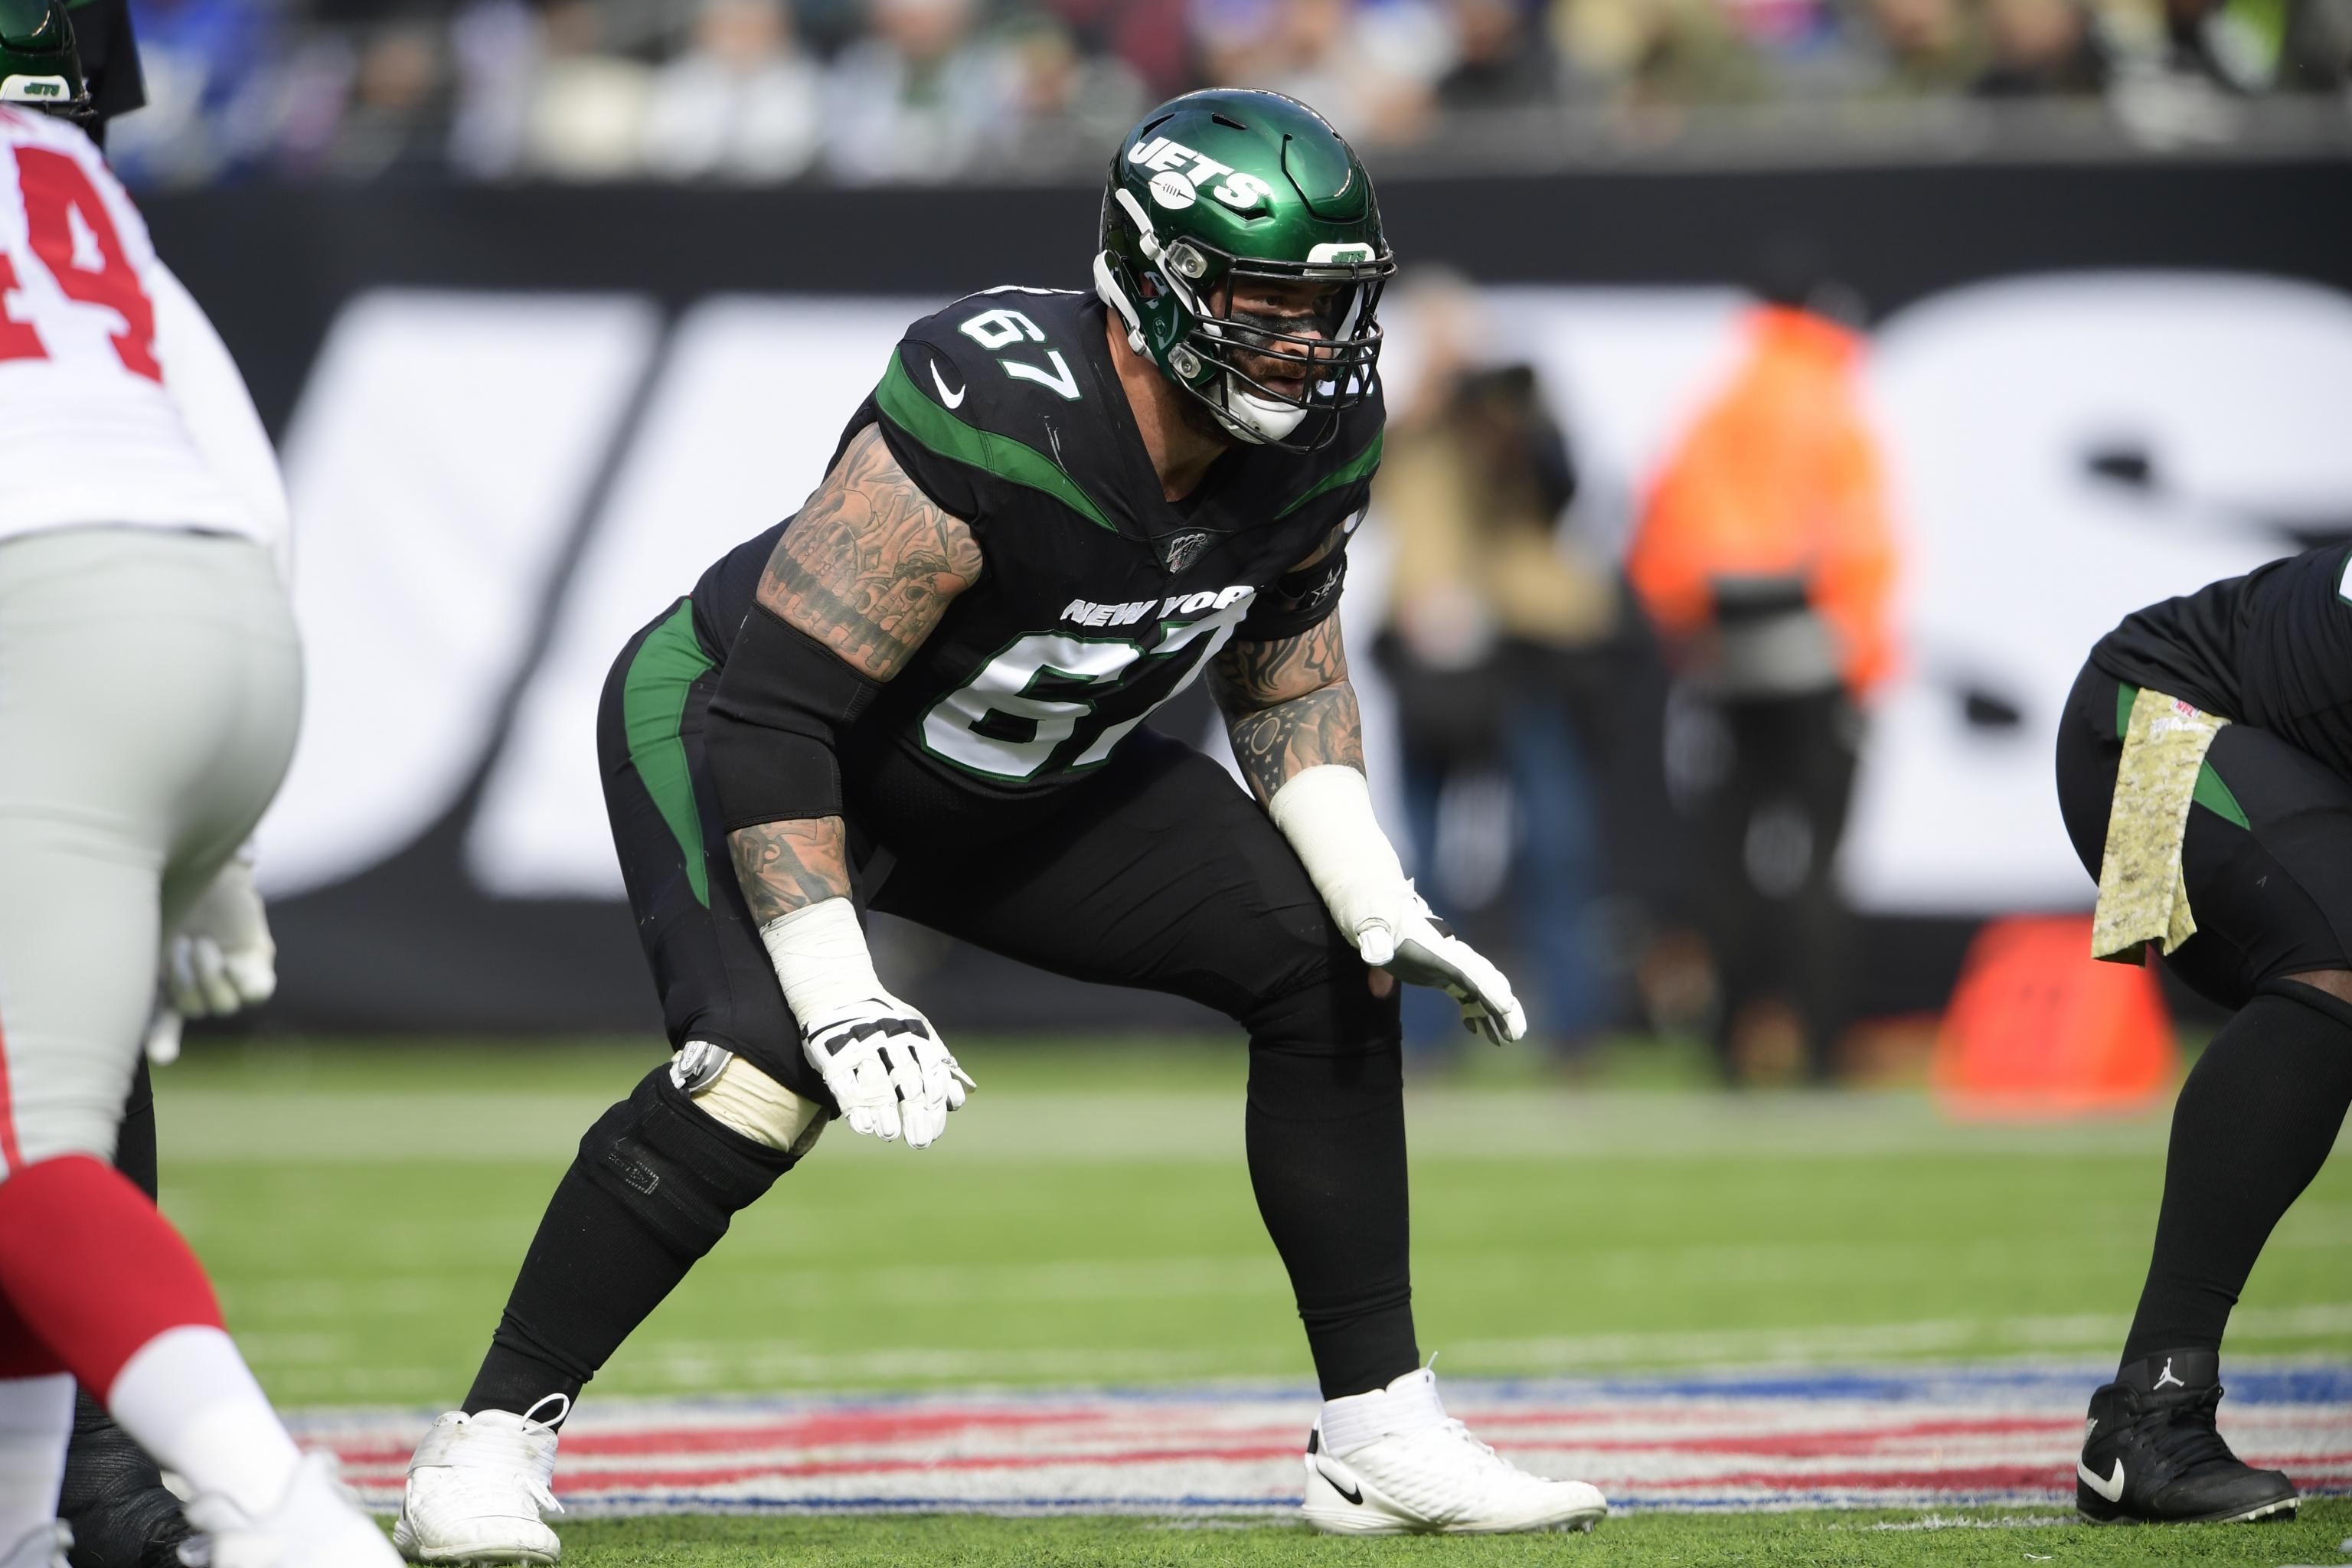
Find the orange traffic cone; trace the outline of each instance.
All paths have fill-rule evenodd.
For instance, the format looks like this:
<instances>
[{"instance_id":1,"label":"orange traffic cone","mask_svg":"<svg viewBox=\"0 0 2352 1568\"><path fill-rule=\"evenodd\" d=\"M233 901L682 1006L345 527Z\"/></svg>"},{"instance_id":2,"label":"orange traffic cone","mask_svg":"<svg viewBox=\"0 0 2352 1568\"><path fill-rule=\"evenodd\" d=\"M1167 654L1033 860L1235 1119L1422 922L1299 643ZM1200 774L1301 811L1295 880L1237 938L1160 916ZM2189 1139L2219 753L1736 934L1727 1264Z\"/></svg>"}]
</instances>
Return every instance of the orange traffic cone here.
<instances>
[{"instance_id":1,"label":"orange traffic cone","mask_svg":"<svg viewBox=\"0 0 2352 1568\"><path fill-rule=\"evenodd\" d=\"M1938 1034L1930 1076L1944 1107L1955 1115L1973 1119L2045 1119L2147 1110L2159 1100L2178 1077L2179 1051L2153 967L2099 963L2090 958L2090 918L2031 916L2002 919L1988 923L1973 941Z\"/></svg>"}]
</instances>

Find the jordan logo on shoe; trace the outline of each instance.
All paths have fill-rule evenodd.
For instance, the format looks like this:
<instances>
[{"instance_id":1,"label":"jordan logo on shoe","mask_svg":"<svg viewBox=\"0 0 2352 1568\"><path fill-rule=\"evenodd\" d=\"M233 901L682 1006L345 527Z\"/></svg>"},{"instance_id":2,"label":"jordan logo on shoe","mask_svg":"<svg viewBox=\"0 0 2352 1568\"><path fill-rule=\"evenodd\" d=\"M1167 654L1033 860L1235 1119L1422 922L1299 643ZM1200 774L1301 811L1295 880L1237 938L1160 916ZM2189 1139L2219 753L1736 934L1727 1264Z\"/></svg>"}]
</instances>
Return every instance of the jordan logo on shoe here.
<instances>
[{"instance_id":1,"label":"jordan logo on shoe","mask_svg":"<svg viewBox=\"0 0 2352 1568\"><path fill-rule=\"evenodd\" d=\"M2172 1358L2168 1357L2165 1366L2153 1385L2152 1391L2159 1391L2167 1385L2186 1387L2185 1382L2175 1375L2172 1367Z\"/></svg>"},{"instance_id":2,"label":"jordan logo on shoe","mask_svg":"<svg viewBox=\"0 0 2352 1568\"><path fill-rule=\"evenodd\" d=\"M2123 1461L2118 1458L2115 1462L2112 1477L2104 1480L2078 1458L2077 1468L2078 1478L2096 1493L2112 1503L2119 1501L2125 1489L2126 1475Z\"/></svg>"}]
</instances>

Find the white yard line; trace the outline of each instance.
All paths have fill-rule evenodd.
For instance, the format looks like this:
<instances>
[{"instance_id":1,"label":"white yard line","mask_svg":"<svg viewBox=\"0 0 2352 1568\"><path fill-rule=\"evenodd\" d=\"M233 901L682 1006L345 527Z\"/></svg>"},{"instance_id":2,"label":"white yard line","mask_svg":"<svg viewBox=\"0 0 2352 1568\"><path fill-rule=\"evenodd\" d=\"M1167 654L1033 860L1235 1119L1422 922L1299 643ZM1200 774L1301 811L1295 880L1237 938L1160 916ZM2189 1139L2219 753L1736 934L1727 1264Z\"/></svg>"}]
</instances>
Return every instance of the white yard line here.
<instances>
[{"instance_id":1,"label":"white yard line","mask_svg":"<svg viewBox=\"0 0 2352 1568\"><path fill-rule=\"evenodd\" d=\"M1993 1126L1947 1121L1925 1095L1904 1092L1796 1093L1748 1097L1616 1090L1583 1092L1549 1087L1480 1089L1434 1086L1409 1091L1408 1126L1416 1159L1453 1161L1733 1158L1838 1159L2032 1153L2144 1157L2161 1152L2167 1129L2162 1116L2052 1125ZM165 1163L562 1162L608 1102L603 1096L499 1089L461 1093L428 1089L364 1094L306 1089L179 1088L161 1086L161 1135ZM1023 1090L977 1096L926 1161L931 1164L1090 1163L1136 1161L1226 1163L1241 1159L1242 1110L1240 1092ZM833 1131L819 1155L827 1161L908 1158L908 1151Z\"/></svg>"}]
</instances>

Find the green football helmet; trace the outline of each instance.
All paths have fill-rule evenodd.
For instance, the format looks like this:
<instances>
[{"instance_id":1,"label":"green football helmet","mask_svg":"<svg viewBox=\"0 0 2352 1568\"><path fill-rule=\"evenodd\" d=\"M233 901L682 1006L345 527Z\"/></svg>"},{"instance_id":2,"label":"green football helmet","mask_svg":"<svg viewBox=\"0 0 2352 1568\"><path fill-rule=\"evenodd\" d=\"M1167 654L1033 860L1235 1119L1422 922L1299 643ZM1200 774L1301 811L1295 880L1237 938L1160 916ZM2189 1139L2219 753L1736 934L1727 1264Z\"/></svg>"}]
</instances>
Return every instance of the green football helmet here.
<instances>
[{"instance_id":1,"label":"green football helmet","mask_svg":"<svg viewBox=\"0 0 2352 1568\"><path fill-rule=\"evenodd\" d=\"M0 101L85 121L91 112L91 101L76 48L66 0L0 0Z\"/></svg>"},{"instance_id":2,"label":"green football helmet","mask_svg":"<svg viewBox=\"0 0 2352 1568\"><path fill-rule=\"evenodd\" d=\"M1275 92L1223 89L1189 93L1159 107L1127 134L1114 156L1103 205L1095 277L1097 293L1126 324L1129 345L1209 408L1223 427L1240 440L1297 450L1315 450L1337 435L1338 420L1307 416L1347 407L1371 395L1381 336L1375 311L1385 281L1394 271L1369 175L1355 153L1329 124L1307 106ZM1234 313L1234 286L1251 283L1315 287L1310 331L1296 317ZM1267 380L1298 382L1297 392L1276 391Z\"/></svg>"}]
</instances>

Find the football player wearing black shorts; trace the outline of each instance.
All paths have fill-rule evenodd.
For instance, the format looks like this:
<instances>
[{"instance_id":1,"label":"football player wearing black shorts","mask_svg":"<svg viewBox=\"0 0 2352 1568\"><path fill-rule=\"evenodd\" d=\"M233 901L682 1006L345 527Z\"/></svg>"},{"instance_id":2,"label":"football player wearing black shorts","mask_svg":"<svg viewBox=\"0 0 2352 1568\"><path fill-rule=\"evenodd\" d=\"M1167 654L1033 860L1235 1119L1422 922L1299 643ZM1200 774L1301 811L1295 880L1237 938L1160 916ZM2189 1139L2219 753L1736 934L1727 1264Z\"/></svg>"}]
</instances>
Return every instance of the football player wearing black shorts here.
<instances>
[{"instance_id":1,"label":"football player wearing black shorts","mask_svg":"<svg viewBox=\"0 0 2352 1568\"><path fill-rule=\"evenodd\" d=\"M970 296L910 327L845 427L825 480L794 517L731 551L624 647L603 696L599 746L615 841L676 1054L594 1125L557 1189L465 1406L439 1419L412 1462L397 1542L420 1562L552 1562L559 1543L543 1521L561 1423L585 1383L746 1207L809 1152L827 1121L920 1147L938 1138L971 1081L920 1012L882 986L857 912L880 909L1061 974L1182 994L1226 1013L1249 1032L1246 1159L1262 1215L1290 1275L1326 1403L1305 1451L1307 1519L1328 1530L1372 1533L1588 1527L1606 1510L1596 1489L1519 1472L1446 1418L1412 1327L1396 979L1444 987L1489 1038L1517 1039L1525 1019L1501 974L1428 916L1372 816L1335 605L1382 444L1375 307L1392 267L1368 175L1348 145L1310 109L1269 92L1209 91L1171 101L1134 128L1113 156L1091 294L1008 287ZM1255 798L1210 759L1143 726L1152 711L1206 672Z\"/></svg>"},{"instance_id":2,"label":"football player wearing black shorts","mask_svg":"<svg viewBox=\"0 0 2352 1568\"><path fill-rule=\"evenodd\" d=\"M2056 778L2066 828L2085 867L2102 881L2095 945L2100 955L2137 961L2151 943L2191 989L2234 1012L2190 1071L2177 1102L2153 1259L2114 1382L2094 1394L2077 1477L2078 1510L2092 1521L2221 1521L2293 1516L2298 1495L2285 1476L2239 1462L2218 1432L2219 1352L2228 1318L2266 1237L2326 1160L2352 1100L2352 551L2339 544L2292 557L2135 613L2095 647L2062 717Z\"/></svg>"}]
</instances>

